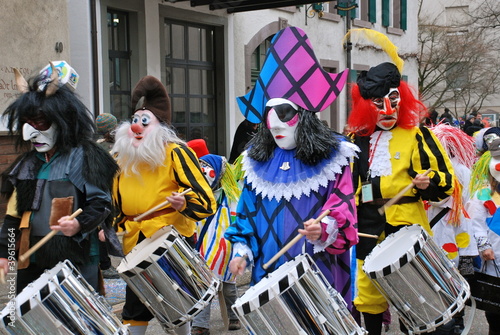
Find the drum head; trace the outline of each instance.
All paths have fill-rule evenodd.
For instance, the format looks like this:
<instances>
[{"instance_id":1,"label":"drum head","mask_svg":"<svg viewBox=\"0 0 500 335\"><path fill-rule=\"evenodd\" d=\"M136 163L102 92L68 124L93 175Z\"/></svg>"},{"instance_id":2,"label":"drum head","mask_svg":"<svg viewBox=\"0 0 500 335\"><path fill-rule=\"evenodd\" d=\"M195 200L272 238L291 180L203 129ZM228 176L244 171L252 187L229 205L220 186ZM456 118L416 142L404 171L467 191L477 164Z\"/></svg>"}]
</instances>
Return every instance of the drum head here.
<instances>
[{"instance_id":1,"label":"drum head","mask_svg":"<svg viewBox=\"0 0 500 335\"><path fill-rule=\"evenodd\" d=\"M159 230L149 238L145 239L135 246L130 253L126 255L117 268L118 273L123 273L131 270L137 267L137 265L146 259L151 255L158 249L167 242L168 237L171 235L174 240L177 236L174 232L172 226L165 226Z\"/></svg>"},{"instance_id":2,"label":"drum head","mask_svg":"<svg viewBox=\"0 0 500 335\"><path fill-rule=\"evenodd\" d=\"M403 257L408 257L407 261L410 261L414 256L413 252L415 244L418 244L422 236L423 230L420 225L415 224L401 229L397 232L391 234L373 249L371 253L366 257L363 269L366 273L370 273L380 271L391 265L395 265L399 268L399 260Z\"/></svg>"}]
</instances>

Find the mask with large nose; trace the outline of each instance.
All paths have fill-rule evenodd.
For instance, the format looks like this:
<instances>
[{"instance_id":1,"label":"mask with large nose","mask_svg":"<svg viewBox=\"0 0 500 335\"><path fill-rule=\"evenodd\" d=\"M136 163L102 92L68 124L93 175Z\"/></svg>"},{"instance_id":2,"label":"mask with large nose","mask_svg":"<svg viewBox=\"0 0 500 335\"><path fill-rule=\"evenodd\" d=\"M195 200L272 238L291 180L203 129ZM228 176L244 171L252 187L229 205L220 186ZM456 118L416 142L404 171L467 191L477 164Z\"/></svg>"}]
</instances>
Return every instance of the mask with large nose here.
<instances>
[{"instance_id":1,"label":"mask with large nose","mask_svg":"<svg viewBox=\"0 0 500 335\"><path fill-rule=\"evenodd\" d=\"M35 149L39 152L45 153L50 151L55 148L57 137L57 125L48 121L44 118L40 116L36 118L26 120L22 127L22 133L24 141L31 141Z\"/></svg>"},{"instance_id":2,"label":"mask with large nose","mask_svg":"<svg viewBox=\"0 0 500 335\"><path fill-rule=\"evenodd\" d=\"M399 105L401 100L399 90L396 88L391 88L388 94L383 97L371 99L376 108L376 112L378 113L378 119L376 125L380 128L384 130L390 130L396 125L398 118Z\"/></svg>"},{"instance_id":3,"label":"mask with large nose","mask_svg":"<svg viewBox=\"0 0 500 335\"><path fill-rule=\"evenodd\" d=\"M142 143L142 139L156 127L160 124L159 120L150 110L144 109L140 109L135 112L132 118L131 125L129 131L129 136L133 139L132 143L134 147L138 147Z\"/></svg>"}]
</instances>

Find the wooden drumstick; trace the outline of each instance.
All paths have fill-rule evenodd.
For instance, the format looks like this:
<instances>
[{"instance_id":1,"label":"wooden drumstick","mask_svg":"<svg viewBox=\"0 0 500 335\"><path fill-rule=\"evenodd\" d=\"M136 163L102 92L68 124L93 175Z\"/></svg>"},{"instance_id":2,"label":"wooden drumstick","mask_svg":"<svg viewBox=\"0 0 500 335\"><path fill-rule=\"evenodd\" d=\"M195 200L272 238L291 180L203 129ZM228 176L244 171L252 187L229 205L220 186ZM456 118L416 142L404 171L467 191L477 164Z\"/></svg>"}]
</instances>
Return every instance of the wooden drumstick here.
<instances>
[{"instance_id":1,"label":"wooden drumstick","mask_svg":"<svg viewBox=\"0 0 500 335\"><path fill-rule=\"evenodd\" d=\"M359 235L357 236L364 237L377 239L380 237L376 235L369 234L358 232L357 234Z\"/></svg>"},{"instance_id":2,"label":"wooden drumstick","mask_svg":"<svg viewBox=\"0 0 500 335\"><path fill-rule=\"evenodd\" d=\"M0 268L0 284L5 284L6 282L5 277L5 273L3 268Z\"/></svg>"},{"instance_id":3,"label":"wooden drumstick","mask_svg":"<svg viewBox=\"0 0 500 335\"><path fill-rule=\"evenodd\" d=\"M58 230L52 230L51 232L46 235L38 242L32 247L22 255L20 255L19 259L20 261L24 261L29 257L47 242L60 231ZM77 217L83 210L79 207L69 218L69 220L71 220Z\"/></svg>"},{"instance_id":4,"label":"wooden drumstick","mask_svg":"<svg viewBox=\"0 0 500 335\"><path fill-rule=\"evenodd\" d=\"M412 183L411 183L407 186L395 196L389 200L386 204L378 209L379 214L382 215L385 211L385 209L393 205L403 197L405 193L406 193L411 189L415 186L414 185L413 180ZM429 169L423 173L422 176L426 176L433 170Z\"/></svg>"},{"instance_id":5,"label":"wooden drumstick","mask_svg":"<svg viewBox=\"0 0 500 335\"><path fill-rule=\"evenodd\" d=\"M142 214L139 215L132 220L137 221L139 221L145 217L155 212L163 207L171 203L168 200L150 209ZM179 195L184 195L193 190L190 188L189 188L184 191L178 194Z\"/></svg>"},{"instance_id":6,"label":"wooden drumstick","mask_svg":"<svg viewBox=\"0 0 500 335\"><path fill-rule=\"evenodd\" d=\"M266 269L280 257L287 251L303 237L305 235L299 234L296 237L287 244L275 255L266 263L263 266L264 269ZM315 224L319 222L325 217L330 214L330 210L324 210L326 211L322 212L320 216L314 220L313 224Z\"/></svg>"}]
</instances>

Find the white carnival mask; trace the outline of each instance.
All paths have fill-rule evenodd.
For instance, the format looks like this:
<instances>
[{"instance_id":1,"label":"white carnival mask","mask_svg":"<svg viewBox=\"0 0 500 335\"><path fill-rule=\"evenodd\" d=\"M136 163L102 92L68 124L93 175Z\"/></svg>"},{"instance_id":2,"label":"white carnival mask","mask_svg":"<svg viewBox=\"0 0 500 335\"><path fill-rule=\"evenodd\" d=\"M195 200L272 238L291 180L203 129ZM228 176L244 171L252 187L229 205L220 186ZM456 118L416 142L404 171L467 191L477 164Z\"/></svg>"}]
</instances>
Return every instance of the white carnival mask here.
<instances>
[{"instance_id":1,"label":"white carnival mask","mask_svg":"<svg viewBox=\"0 0 500 335\"><path fill-rule=\"evenodd\" d=\"M151 132L156 126L160 125L160 121L158 119L150 110L145 109L141 109L136 111L132 117L131 125L129 131L129 135L133 140L133 146L137 147L141 144L141 140Z\"/></svg>"},{"instance_id":2,"label":"white carnival mask","mask_svg":"<svg viewBox=\"0 0 500 335\"><path fill-rule=\"evenodd\" d=\"M378 120L376 124L378 127L384 130L390 130L396 125L398 117L398 112L401 99L398 88L391 88L388 94L383 97L379 98L373 98L371 99L377 109L378 113Z\"/></svg>"},{"instance_id":3,"label":"white carnival mask","mask_svg":"<svg viewBox=\"0 0 500 335\"><path fill-rule=\"evenodd\" d=\"M278 147L284 150L291 150L296 148L296 131L299 119L298 110L298 106L294 103L285 99L270 99L266 105L266 110L268 110L266 122L267 127L270 131Z\"/></svg>"},{"instance_id":4,"label":"white carnival mask","mask_svg":"<svg viewBox=\"0 0 500 335\"><path fill-rule=\"evenodd\" d=\"M48 152L54 148L56 143L57 137L57 126L52 123L52 124L43 119L38 119L34 120L29 120L23 125L22 130L23 139L26 141L31 141L35 149L39 152L44 153Z\"/></svg>"}]
</instances>

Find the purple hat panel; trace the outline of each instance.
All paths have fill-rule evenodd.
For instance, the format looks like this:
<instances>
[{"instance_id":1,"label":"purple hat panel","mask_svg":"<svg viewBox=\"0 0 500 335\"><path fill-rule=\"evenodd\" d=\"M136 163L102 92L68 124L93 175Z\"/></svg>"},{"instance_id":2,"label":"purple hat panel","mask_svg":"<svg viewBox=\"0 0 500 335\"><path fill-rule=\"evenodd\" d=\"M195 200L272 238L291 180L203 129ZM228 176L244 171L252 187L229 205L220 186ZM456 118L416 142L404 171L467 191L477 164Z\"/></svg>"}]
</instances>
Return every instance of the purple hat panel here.
<instances>
[{"instance_id":1,"label":"purple hat panel","mask_svg":"<svg viewBox=\"0 0 500 335\"><path fill-rule=\"evenodd\" d=\"M263 121L263 115L267 101L273 98L281 98L288 99L306 110L317 112L324 110L335 100L345 85L347 78L348 70L335 74L328 73L321 67L315 55L309 40L304 31L296 27L288 27L278 32L272 41L267 53L264 64L254 87L248 94L237 98L239 108L247 120L253 123L259 123Z\"/></svg>"}]
</instances>

